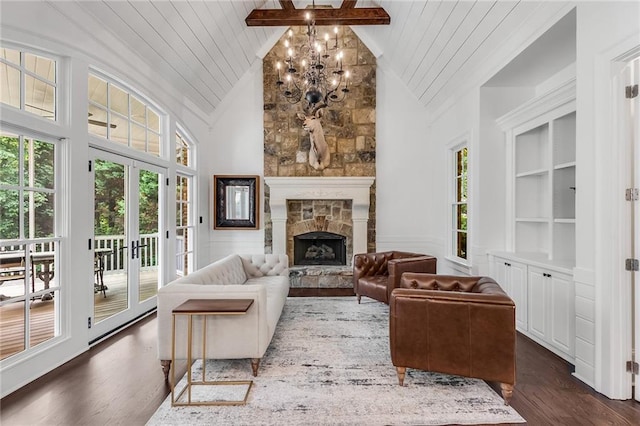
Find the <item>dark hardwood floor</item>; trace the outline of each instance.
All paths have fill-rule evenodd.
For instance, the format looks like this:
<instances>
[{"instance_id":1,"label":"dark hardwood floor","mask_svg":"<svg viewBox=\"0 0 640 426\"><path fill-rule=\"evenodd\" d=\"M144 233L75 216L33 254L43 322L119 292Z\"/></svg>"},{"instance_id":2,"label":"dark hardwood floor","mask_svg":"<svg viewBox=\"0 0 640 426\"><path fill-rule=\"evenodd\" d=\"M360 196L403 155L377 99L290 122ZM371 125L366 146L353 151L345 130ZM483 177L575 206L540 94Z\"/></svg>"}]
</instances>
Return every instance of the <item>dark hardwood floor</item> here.
<instances>
[{"instance_id":1,"label":"dark hardwood floor","mask_svg":"<svg viewBox=\"0 0 640 426\"><path fill-rule=\"evenodd\" d=\"M156 320L153 314L92 348L87 352L1 400L0 405L0 424L4 426L24 425L144 425L171 390L165 383L156 354ZM640 425L640 402L609 400L571 376L570 365L525 337L519 335L517 354L518 377L511 405L532 425ZM186 363L178 363L176 372L180 377L186 370Z\"/></svg>"}]
</instances>

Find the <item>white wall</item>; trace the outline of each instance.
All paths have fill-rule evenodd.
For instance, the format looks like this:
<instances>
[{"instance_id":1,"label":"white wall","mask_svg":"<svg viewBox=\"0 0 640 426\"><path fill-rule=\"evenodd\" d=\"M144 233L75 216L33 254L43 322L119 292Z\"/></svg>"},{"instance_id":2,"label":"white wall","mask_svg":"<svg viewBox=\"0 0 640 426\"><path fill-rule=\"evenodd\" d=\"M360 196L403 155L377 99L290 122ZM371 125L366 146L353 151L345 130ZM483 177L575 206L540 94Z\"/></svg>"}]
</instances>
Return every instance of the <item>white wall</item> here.
<instances>
[{"instance_id":1,"label":"white wall","mask_svg":"<svg viewBox=\"0 0 640 426\"><path fill-rule=\"evenodd\" d=\"M433 221L433 203L430 197L435 184L430 177L434 161L429 155L428 120L425 119L425 110L409 90L385 65L384 60L379 60L376 79L377 85L376 118L376 238L377 250L403 250L429 253L433 245L427 234L428 224Z\"/></svg>"},{"instance_id":2,"label":"white wall","mask_svg":"<svg viewBox=\"0 0 640 426\"><path fill-rule=\"evenodd\" d=\"M451 189L448 179L451 175L451 158L449 153L452 144L465 138L469 149L469 184L474 185L474 177L478 171L476 167L478 151L478 115L479 91L476 89L469 92L434 121L427 135L428 147L428 156L431 160L427 178L431 185L431 191L428 196L431 215L427 230L429 238L433 245L430 253L438 256L438 273L445 274L451 274L463 272L468 270L446 259L447 254L447 241L450 237L448 226L451 220L449 193ZM469 187L469 196L470 238L474 238L476 204L473 198L474 189ZM474 243L470 239L467 243L470 247Z\"/></svg>"},{"instance_id":3,"label":"white wall","mask_svg":"<svg viewBox=\"0 0 640 426\"><path fill-rule=\"evenodd\" d=\"M232 253L264 253L264 247L264 182L263 178L264 164L263 105L263 74L261 61L257 61L255 65L246 73L222 101L212 119L210 140L201 145L199 171L199 175L203 185L200 195L200 200L208 204L208 231L200 233L207 246L208 250L203 250L199 257L201 266ZM213 230L213 175L226 175L260 175L260 226L258 230Z\"/></svg>"}]
</instances>

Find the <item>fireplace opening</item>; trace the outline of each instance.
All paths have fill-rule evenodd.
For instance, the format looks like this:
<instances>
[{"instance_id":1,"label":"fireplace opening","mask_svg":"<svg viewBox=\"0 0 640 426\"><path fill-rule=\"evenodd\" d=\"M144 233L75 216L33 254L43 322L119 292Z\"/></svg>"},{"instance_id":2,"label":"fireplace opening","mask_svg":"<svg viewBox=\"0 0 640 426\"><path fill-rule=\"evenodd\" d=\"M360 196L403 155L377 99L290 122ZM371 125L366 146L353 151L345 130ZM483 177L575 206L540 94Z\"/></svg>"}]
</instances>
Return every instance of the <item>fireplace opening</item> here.
<instances>
[{"instance_id":1,"label":"fireplace opening","mask_svg":"<svg viewBox=\"0 0 640 426\"><path fill-rule=\"evenodd\" d=\"M346 265L346 237L338 234L327 232L316 231L294 236L294 265Z\"/></svg>"}]
</instances>

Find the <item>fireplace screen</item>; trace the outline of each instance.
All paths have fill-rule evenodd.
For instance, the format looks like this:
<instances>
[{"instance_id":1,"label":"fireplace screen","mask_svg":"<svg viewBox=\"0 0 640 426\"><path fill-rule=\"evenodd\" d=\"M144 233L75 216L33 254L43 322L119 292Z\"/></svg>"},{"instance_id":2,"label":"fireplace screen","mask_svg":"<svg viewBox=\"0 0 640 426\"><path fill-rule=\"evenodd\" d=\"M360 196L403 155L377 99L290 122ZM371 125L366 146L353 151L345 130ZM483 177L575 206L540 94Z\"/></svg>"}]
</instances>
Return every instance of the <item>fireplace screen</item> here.
<instances>
[{"instance_id":1,"label":"fireplace screen","mask_svg":"<svg viewBox=\"0 0 640 426\"><path fill-rule=\"evenodd\" d=\"M294 236L294 265L346 265L346 237L338 234L327 232L311 232Z\"/></svg>"}]
</instances>

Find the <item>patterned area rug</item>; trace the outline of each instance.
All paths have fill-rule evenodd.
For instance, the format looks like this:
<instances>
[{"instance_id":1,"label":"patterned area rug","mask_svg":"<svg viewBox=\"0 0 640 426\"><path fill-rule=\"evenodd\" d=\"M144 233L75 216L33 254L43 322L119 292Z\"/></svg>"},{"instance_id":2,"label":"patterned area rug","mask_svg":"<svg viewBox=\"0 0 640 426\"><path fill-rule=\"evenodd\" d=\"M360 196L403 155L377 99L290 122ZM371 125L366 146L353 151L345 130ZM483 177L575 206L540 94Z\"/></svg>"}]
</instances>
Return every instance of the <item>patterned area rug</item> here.
<instances>
[{"instance_id":1,"label":"patterned area rug","mask_svg":"<svg viewBox=\"0 0 640 426\"><path fill-rule=\"evenodd\" d=\"M327 297L323 298L289 298L270 346L262 360L257 378L252 378L249 360L207 360L206 375L209 380L254 380L246 406L219 406L171 407L170 395L149 421L147 425L319 425L326 424L357 425L416 425L521 423L525 420L512 408L503 404L502 398L483 381L408 369L404 388L398 385L395 369L391 363L388 338L388 306L365 298L359 306L354 298ZM202 374L201 361L195 361L192 370L195 378ZM210 392L207 396L215 396L203 386L201 392Z\"/></svg>"}]
</instances>

